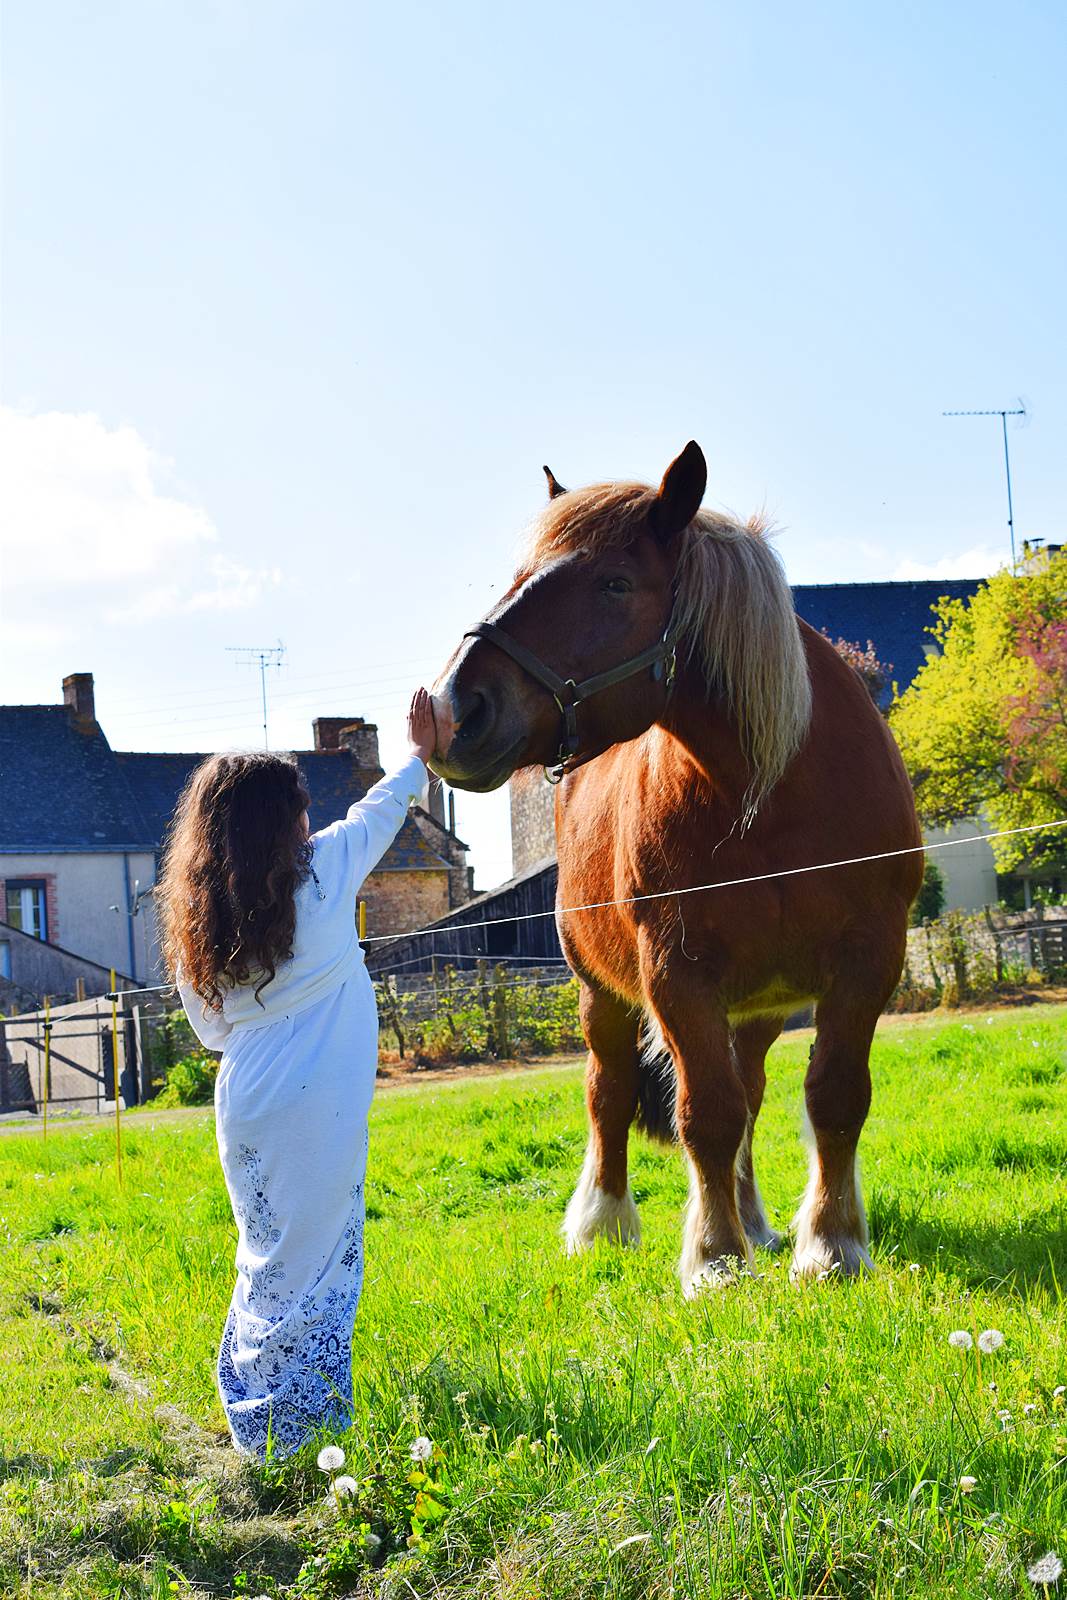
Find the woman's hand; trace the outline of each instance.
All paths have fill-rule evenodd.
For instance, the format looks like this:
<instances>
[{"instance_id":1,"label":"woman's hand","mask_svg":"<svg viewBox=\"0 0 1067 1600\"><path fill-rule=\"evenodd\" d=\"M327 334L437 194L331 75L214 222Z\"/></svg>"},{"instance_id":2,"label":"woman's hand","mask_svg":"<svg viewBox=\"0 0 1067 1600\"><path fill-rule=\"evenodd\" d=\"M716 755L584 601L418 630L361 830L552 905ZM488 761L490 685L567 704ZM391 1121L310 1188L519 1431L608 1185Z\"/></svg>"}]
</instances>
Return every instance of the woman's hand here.
<instances>
[{"instance_id":1,"label":"woman's hand","mask_svg":"<svg viewBox=\"0 0 1067 1600\"><path fill-rule=\"evenodd\" d=\"M434 753L437 742L437 732L431 698L425 687L420 687L413 697L407 719L407 731L411 753L427 764Z\"/></svg>"}]
</instances>

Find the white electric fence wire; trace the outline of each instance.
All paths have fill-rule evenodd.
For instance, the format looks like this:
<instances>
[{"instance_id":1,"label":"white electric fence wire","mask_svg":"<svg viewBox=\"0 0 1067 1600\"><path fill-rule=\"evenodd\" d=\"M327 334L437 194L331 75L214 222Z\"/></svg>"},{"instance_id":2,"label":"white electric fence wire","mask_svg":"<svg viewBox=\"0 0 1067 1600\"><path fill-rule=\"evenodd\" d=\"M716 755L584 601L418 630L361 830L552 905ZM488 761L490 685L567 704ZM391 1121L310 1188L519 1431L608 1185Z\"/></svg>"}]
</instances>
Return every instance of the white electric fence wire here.
<instances>
[{"instance_id":1,"label":"white electric fence wire","mask_svg":"<svg viewBox=\"0 0 1067 1600\"><path fill-rule=\"evenodd\" d=\"M838 868L951 848L957 846L1067 827L1067 817L1046 823L1038 823L866 855L798 867L779 869L771 872L695 886L689 886L582 905L453 924L447 930L437 925L398 934L371 936L363 943L387 943L546 918L674 898L729 887L737 887ZM117 990L117 996L165 992L174 988L172 984ZM110 1001L111 993L101 997Z\"/></svg>"}]
</instances>

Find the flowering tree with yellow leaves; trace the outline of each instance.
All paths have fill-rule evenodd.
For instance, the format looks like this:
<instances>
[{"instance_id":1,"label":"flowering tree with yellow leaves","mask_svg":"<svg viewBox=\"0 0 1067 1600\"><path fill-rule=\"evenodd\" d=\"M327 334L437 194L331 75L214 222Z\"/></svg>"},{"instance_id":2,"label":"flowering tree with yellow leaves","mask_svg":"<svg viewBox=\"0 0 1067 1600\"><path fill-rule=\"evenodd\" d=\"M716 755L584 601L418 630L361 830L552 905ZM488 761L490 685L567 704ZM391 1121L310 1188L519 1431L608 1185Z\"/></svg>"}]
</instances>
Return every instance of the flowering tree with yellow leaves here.
<instances>
[{"instance_id":1,"label":"flowering tree with yellow leaves","mask_svg":"<svg viewBox=\"0 0 1067 1600\"><path fill-rule=\"evenodd\" d=\"M931 631L939 648L890 711L890 721L912 778L923 823L941 825L982 812L994 829L1023 827L1067 818L1067 556L1056 554L1016 576L1004 569L986 582L969 601L943 599L937 606ZM1031 833L993 842L998 869L1061 864L1067 854L1067 829Z\"/></svg>"}]
</instances>

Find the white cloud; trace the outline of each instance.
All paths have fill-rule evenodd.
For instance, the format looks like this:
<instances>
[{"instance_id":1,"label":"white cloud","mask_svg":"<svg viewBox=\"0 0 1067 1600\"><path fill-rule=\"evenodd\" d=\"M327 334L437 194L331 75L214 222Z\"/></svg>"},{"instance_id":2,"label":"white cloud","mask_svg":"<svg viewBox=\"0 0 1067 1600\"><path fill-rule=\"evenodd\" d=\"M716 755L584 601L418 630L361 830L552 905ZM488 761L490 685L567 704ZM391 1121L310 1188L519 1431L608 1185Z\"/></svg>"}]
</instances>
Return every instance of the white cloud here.
<instances>
[{"instance_id":1,"label":"white cloud","mask_svg":"<svg viewBox=\"0 0 1067 1600\"><path fill-rule=\"evenodd\" d=\"M909 559L899 563L891 575L894 581L951 579L963 579L987 577L1007 564L1003 552L984 546L978 546L953 556L945 556L934 562L925 563Z\"/></svg>"},{"instance_id":2,"label":"white cloud","mask_svg":"<svg viewBox=\"0 0 1067 1600\"><path fill-rule=\"evenodd\" d=\"M248 568L222 553L218 531L206 510L173 492L170 464L129 425L110 428L95 414L52 412L28 414L0 406L0 517L2 521L6 631L31 632L36 643L64 636L63 616L84 608L88 594L105 622L126 624L151 622L163 617L202 611L247 609L281 580L278 571Z\"/></svg>"}]
</instances>

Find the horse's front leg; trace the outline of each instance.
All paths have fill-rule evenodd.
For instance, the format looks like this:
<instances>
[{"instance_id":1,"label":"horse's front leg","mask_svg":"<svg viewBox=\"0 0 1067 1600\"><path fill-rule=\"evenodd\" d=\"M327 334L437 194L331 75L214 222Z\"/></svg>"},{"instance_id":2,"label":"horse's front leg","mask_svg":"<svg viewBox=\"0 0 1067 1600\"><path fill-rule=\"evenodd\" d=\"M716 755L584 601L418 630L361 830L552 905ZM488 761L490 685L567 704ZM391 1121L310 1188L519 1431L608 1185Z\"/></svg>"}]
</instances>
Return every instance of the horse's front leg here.
<instances>
[{"instance_id":1,"label":"horse's front leg","mask_svg":"<svg viewBox=\"0 0 1067 1600\"><path fill-rule=\"evenodd\" d=\"M638 1045L639 1015L622 1001L582 982L579 1003L580 1015L589 1052L586 1076L586 1096L590 1133L583 1171L564 1217L563 1232L569 1255L589 1247L598 1236L622 1243L640 1242L639 1216L627 1182L627 1139L638 1105Z\"/></svg>"},{"instance_id":2,"label":"horse's front leg","mask_svg":"<svg viewBox=\"0 0 1067 1600\"><path fill-rule=\"evenodd\" d=\"M691 1297L705 1285L725 1282L738 1271L751 1265L752 1251L737 1209L737 1161L749 1124L749 1109L745 1086L736 1068L726 1012L713 984L685 960L660 963L648 952L646 990L673 1060L676 1077L676 1129L688 1160L690 1179L688 1208L679 1269L684 1293Z\"/></svg>"}]
</instances>

